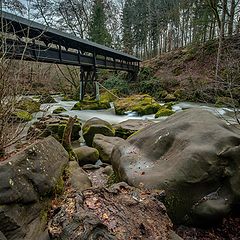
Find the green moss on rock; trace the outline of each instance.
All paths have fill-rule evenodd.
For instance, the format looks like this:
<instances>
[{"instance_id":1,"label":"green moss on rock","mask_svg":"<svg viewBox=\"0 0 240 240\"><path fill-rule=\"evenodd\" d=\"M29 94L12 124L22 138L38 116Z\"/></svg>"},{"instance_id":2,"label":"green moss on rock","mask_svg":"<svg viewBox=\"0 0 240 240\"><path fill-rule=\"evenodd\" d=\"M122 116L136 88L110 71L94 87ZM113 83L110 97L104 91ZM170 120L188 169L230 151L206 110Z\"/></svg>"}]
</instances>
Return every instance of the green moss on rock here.
<instances>
[{"instance_id":1,"label":"green moss on rock","mask_svg":"<svg viewBox=\"0 0 240 240\"><path fill-rule=\"evenodd\" d=\"M121 99L118 100L114 102L116 114L119 115L123 115L128 111L135 111L140 115L145 115L152 114L156 113L161 106L150 96L146 94L147 95L133 95L129 97Z\"/></svg>"},{"instance_id":2,"label":"green moss on rock","mask_svg":"<svg viewBox=\"0 0 240 240\"><path fill-rule=\"evenodd\" d=\"M53 111L54 114L58 114L66 111L66 109L62 107L59 107Z\"/></svg>"},{"instance_id":3,"label":"green moss on rock","mask_svg":"<svg viewBox=\"0 0 240 240\"><path fill-rule=\"evenodd\" d=\"M93 139L96 133L97 134L101 134L107 136L113 136L115 135L115 131L113 127L107 122L101 119L97 118L93 118L89 120L83 125L83 137L85 140L87 145L91 147L92 145Z\"/></svg>"},{"instance_id":4,"label":"green moss on rock","mask_svg":"<svg viewBox=\"0 0 240 240\"><path fill-rule=\"evenodd\" d=\"M103 102L113 102L117 99L116 95L117 97L117 92L116 90L112 90L110 91L114 94L110 94L112 93L106 91L100 94L100 101Z\"/></svg>"},{"instance_id":5,"label":"green moss on rock","mask_svg":"<svg viewBox=\"0 0 240 240\"><path fill-rule=\"evenodd\" d=\"M32 116L29 112L22 110L16 110L16 111L13 115L13 119L14 117L16 121L21 122L26 122L31 121L33 117Z\"/></svg>"},{"instance_id":6,"label":"green moss on rock","mask_svg":"<svg viewBox=\"0 0 240 240\"><path fill-rule=\"evenodd\" d=\"M30 113L39 112L40 110L40 105L42 105L38 102L33 100L33 99L26 97L24 97L17 103L16 108L26 111Z\"/></svg>"},{"instance_id":7,"label":"green moss on rock","mask_svg":"<svg viewBox=\"0 0 240 240\"><path fill-rule=\"evenodd\" d=\"M174 112L174 111L171 110L166 108L162 108L155 114L155 118L167 116L169 116L175 113Z\"/></svg>"}]
</instances>

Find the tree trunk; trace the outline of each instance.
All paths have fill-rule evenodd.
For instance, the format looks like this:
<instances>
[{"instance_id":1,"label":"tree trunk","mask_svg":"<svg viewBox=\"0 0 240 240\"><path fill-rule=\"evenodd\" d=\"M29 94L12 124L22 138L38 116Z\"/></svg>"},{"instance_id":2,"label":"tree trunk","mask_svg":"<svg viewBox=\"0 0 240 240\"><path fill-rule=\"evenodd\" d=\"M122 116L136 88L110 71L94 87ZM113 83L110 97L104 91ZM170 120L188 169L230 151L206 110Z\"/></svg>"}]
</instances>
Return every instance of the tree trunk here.
<instances>
[{"instance_id":1,"label":"tree trunk","mask_svg":"<svg viewBox=\"0 0 240 240\"><path fill-rule=\"evenodd\" d=\"M221 24L219 38L219 43L217 57L216 69L215 76L216 82L218 79L218 77L220 65L221 55L222 49L222 45L224 37L225 29L225 24L227 9L227 0L223 0L223 7L221 20Z\"/></svg>"},{"instance_id":2,"label":"tree trunk","mask_svg":"<svg viewBox=\"0 0 240 240\"><path fill-rule=\"evenodd\" d=\"M232 0L231 3L230 14L228 28L228 35L231 36L232 36L233 32L234 17L235 13L235 9L236 3L235 5L235 0Z\"/></svg>"},{"instance_id":3,"label":"tree trunk","mask_svg":"<svg viewBox=\"0 0 240 240\"><path fill-rule=\"evenodd\" d=\"M76 115L73 119L73 117L69 117L68 123L67 124L64 130L62 141L62 144L67 151L70 152L72 151L71 142L71 136L73 127L75 122L77 118Z\"/></svg>"}]
</instances>

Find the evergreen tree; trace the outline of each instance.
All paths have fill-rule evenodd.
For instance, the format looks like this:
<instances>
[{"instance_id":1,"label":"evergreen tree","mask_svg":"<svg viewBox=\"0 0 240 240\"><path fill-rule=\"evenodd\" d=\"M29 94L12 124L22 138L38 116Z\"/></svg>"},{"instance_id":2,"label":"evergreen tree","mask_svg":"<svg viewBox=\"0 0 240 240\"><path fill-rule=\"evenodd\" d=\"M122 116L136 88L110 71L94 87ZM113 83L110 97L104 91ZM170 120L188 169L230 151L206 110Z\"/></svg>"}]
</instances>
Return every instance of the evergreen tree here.
<instances>
[{"instance_id":1,"label":"evergreen tree","mask_svg":"<svg viewBox=\"0 0 240 240\"><path fill-rule=\"evenodd\" d=\"M110 46L112 41L111 36L108 31L106 27L106 16L105 12L104 1L102 0L95 0L94 2L92 11L91 16L89 30L89 37L91 41L108 46Z\"/></svg>"},{"instance_id":2,"label":"evergreen tree","mask_svg":"<svg viewBox=\"0 0 240 240\"><path fill-rule=\"evenodd\" d=\"M133 52L133 45L134 47L133 38L133 32L132 32L134 12L133 9L133 0L126 0L124 5L123 12L122 20L123 34L123 41L124 51L127 53L132 54Z\"/></svg>"}]
</instances>

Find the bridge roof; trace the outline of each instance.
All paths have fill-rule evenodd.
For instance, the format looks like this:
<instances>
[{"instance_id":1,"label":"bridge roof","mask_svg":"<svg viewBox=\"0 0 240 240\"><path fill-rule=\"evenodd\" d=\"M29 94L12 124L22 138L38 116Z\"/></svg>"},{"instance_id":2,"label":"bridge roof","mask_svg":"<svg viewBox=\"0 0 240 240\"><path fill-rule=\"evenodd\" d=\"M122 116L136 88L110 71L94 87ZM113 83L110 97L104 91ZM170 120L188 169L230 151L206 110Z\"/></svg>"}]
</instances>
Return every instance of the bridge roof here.
<instances>
[{"instance_id":1,"label":"bridge roof","mask_svg":"<svg viewBox=\"0 0 240 240\"><path fill-rule=\"evenodd\" d=\"M2 15L3 19L8 23L8 32L12 32L18 36L21 37L35 38L46 43L60 44L60 45L65 47L79 50L92 53L94 52L97 54L109 57L127 61L132 62L140 62L141 60L136 57L116 50L93 42L88 40L83 39L75 36L41 24L10 13L4 12L3 10Z\"/></svg>"}]
</instances>

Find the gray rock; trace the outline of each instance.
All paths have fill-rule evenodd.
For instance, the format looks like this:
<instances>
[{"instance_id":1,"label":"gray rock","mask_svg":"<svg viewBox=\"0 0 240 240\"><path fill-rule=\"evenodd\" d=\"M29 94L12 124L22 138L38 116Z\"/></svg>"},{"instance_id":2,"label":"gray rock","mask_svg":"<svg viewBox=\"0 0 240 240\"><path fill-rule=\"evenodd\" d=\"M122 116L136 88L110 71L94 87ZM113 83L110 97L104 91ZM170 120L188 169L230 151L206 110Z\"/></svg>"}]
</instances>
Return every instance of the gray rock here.
<instances>
[{"instance_id":1,"label":"gray rock","mask_svg":"<svg viewBox=\"0 0 240 240\"><path fill-rule=\"evenodd\" d=\"M68 162L69 158L68 154L60 143L52 137L50 137L31 145L24 150L11 157L7 160L0 163L0 230L5 235L8 240L13 239L39 239L38 234L42 233L42 225L31 227L34 222L42 220L37 220L41 214L46 209L46 205L51 197L59 180L61 177L64 169ZM31 235L31 237L26 237Z\"/></svg>"},{"instance_id":2,"label":"gray rock","mask_svg":"<svg viewBox=\"0 0 240 240\"><path fill-rule=\"evenodd\" d=\"M82 165L89 164L95 164L99 158L99 153L97 149L90 147L86 146L82 146L74 149L74 152L77 158L79 165L84 166Z\"/></svg>"},{"instance_id":3,"label":"gray rock","mask_svg":"<svg viewBox=\"0 0 240 240\"><path fill-rule=\"evenodd\" d=\"M136 132L143 129L148 126L152 124L154 124L154 122L147 120L138 120L130 119L125 121L124 121L120 123L113 125L113 127L115 130L115 136L120 137L124 139L126 139L131 135Z\"/></svg>"},{"instance_id":4,"label":"gray rock","mask_svg":"<svg viewBox=\"0 0 240 240\"><path fill-rule=\"evenodd\" d=\"M103 169L102 173L107 175L110 176L113 172L112 166L107 166Z\"/></svg>"},{"instance_id":5,"label":"gray rock","mask_svg":"<svg viewBox=\"0 0 240 240\"><path fill-rule=\"evenodd\" d=\"M92 145L93 139L96 133L97 134L102 134L106 136L114 136L115 132L111 125L107 122L101 119L97 118L93 118L89 120L83 125L83 130L82 128L83 133L83 137L86 142L87 145L91 147Z\"/></svg>"},{"instance_id":6,"label":"gray rock","mask_svg":"<svg viewBox=\"0 0 240 240\"><path fill-rule=\"evenodd\" d=\"M114 146L125 141L121 138L117 137L111 137L105 136L101 134L96 134L93 140L93 147L95 147L99 152L100 159L104 162L109 163L111 163L111 157L112 151Z\"/></svg>"},{"instance_id":7,"label":"gray rock","mask_svg":"<svg viewBox=\"0 0 240 240\"><path fill-rule=\"evenodd\" d=\"M163 122L152 125L135 134L123 143L116 146L113 151L112 158L113 169L121 180L125 181L131 185L157 189L164 189L166 192L166 204L170 215L177 222L183 222L188 219L191 223L200 224L214 223L213 219L222 217L228 213L232 205L240 202L240 137L240 131L236 129L234 130L223 121L207 111L201 110L187 110L175 114ZM214 203L208 200L214 200Z\"/></svg>"},{"instance_id":8,"label":"gray rock","mask_svg":"<svg viewBox=\"0 0 240 240\"><path fill-rule=\"evenodd\" d=\"M69 176L72 187L78 192L80 192L91 187L93 185L88 177L86 172L80 167L76 161L72 161L70 162L69 163Z\"/></svg>"},{"instance_id":9,"label":"gray rock","mask_svg":"<svg viewBox=\"0 0 240 240\"><path fill-rule=\"evenodd\" d=\"M85 170L95 170L100 168L100 166L98 165L89 164L85 164L82 168Z\"/></svg>"}]
</instances>

